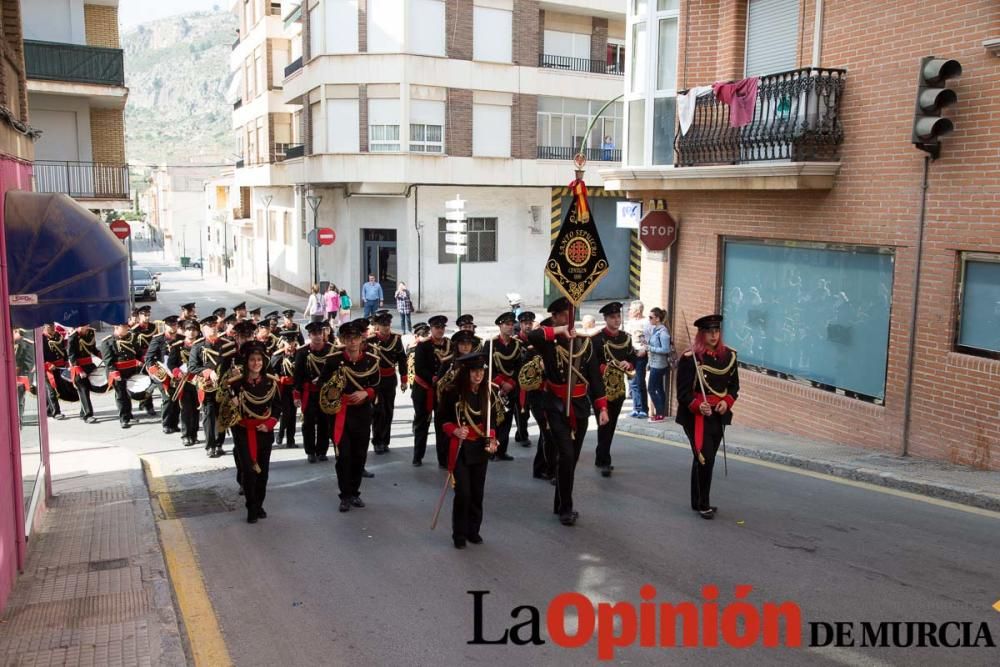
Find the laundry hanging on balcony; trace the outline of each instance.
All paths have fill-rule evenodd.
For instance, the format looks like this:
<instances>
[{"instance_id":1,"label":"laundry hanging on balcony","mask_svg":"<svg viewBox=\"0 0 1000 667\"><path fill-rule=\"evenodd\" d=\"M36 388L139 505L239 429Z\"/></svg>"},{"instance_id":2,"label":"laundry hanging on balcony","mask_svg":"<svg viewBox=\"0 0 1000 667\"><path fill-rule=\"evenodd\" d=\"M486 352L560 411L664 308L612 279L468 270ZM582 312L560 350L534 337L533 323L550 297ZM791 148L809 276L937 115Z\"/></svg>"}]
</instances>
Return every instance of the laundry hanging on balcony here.
<instances>
[{"instance_id":1,"label":"laundry hanging on balcony","mask_svg":"<svg viewBox=\"0 0 1000 667\"><path fill-rule=\"evenodd\" d=\"M713 92L713 86L700 86L691 88L685 93L678 93L676 98L677 112L682 136L686 134L693 122L697 98L704 96Z\"/></svg>"},{"instance_id":2,"label":"laundry hanging on balcony","mask_svg":"<svg viewBox=\"0 0 1000 667\"><path fill-rule=\"evenodd\" d=\"M754 76L736 82L724 83L716 83L712 85L716 99L730 107L730 125L734 128L742 128L753 120L756 105L759 82L759 77Z\"/></svg>"},{"instance_id":3,"label":"laundry hanging on balcony","mask_svg":"<svg viewBox=\"0 0 1000 667\"><path fill-rule=\"evenodd\" d=\"M67 326L76 326L97 321L122 322L127 320L129 305L128 255L121 241L95 216L66 195L11 191L6 194L4 228L6 247L6 264L11 302L11 320L14 327L35 328L46 322L58 321Z\"/></svg>"}]
</instances>

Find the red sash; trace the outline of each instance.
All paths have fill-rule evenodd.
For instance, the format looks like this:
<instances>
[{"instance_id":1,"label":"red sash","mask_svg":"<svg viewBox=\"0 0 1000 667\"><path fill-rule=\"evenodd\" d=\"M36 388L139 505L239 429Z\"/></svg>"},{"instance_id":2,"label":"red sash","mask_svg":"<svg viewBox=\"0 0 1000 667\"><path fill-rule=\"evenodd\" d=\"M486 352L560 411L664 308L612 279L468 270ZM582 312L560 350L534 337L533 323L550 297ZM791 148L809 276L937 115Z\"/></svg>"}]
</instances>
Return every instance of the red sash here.
<instances>
[{"instance_id":1,"label":"red sash","mask_svg":"<svg viewBox=\"0 0 1000 667\"><path fill-rule=\"evenodd\" d=\"M30 393L30 378L27 376L16 376L16 383L22 386L26 393Z\"/></svg>"},{"instance_id":2,"label":"red sash","mask_svg":"<svg viewBox=\"0 0 1000 667\"><path fill-rule=\"evenodd\" d=\"M694 425L695 439L694 445L696 453L701 454L704 440L704 432L705 416L701 414L700 409L694 409L695 421ZM715 406L725 400L715 395L710 395L706 400L702 394L698 393L696 396L696 402L707 402L713 409L713 415Z\"/></svg>"},{"instance_id":3,"label":"red sash","mask_svg":"<svg viewBox=\"0 0 1000 667\"><path fill-rule=\"evenodd\" d=\"M141 366L141 362L137 359L131 360L114 362L114 367L119 370L122 370L134 368Z\"/></svg>"},{"instance_id":4,"label":"red sash","mask_svg":"<svg viewBox=\"0 0 1000 667\"><path fill-rule=\"evenodd\" d=\"M386 368L380 368L380 377L392 377L396 374L396 369L392 367Z\"/></svg>"},{"instance_id":5,"label":"red sash","mask_svg":"<svg viewBox=\"0 0 1000 667\"><path fill-rule=\"evenodd\" d=\"M44 365L46 375L49 385L54 389L56 389L55 377L52 371L53 368L65 368L67 364L66 360L58 360L53 362L45 362Z\"/></svg>"},{"instance_id":6,"label":"red sash","mask_svg":"<svg viewBox=\"0 0 1000 667\"><path fill-rule=\"evenodd\" d=\"M249 455L255 472L260 473L261 471L257 462L258 453L257 438L256 434L258 425L265 425L271 431L278 422L273 418L267 419L241 419L238 423L246 429Z\"/></svg>"},{"instance_id":7,"label":"red sash","mask_svg":"<svg viewBox=\"0 0 1000 667\"><path fill-rule=\"evenodd\" d=\"M429 412L433 410L434 406L435 393L433 387L425 380L418 375L415 378L415 383L425 389L426 395L426 410Z\"/></svg>"},{"instance_id":8,"label":"red sash","mask_svg":"<svg viewBox=\"0 0 1000 667\"><path fill-rule=\"evenodd\" d=\"M318 388L311 382L304 383L301 395L301 402L303 411L307 408L309 404L309 400L313 390Z\"/></svg>"},{"instance_id":9,"label":"red sash","mask_svg":"<svg viewBox=\"0 0 1000 667\"><path fill-rule=\"evenodd\" d=\"M453 474L457 462L457 458L462 441L457 438L452 436L449 443L448 470L450 474ZM475 427L481 432L485 430L485 424L475 424ZM491 428L489 435L490 440L495 437L495 430ZM481 436L477 436L475 440L479 440ZM469 426L471 432L473 427Z\"/></svg>"},{"instance_id":10,"label":"red sash","mask_svg":"<svg viewBox=\"0 0 1000 667\"><path fill-rule=\"evenodd\" d=\"M339 452L339 445L342 437L346 422L346 418L349 408L362 405L364 403L359 403L351 406L347 402L347 396L345 393L342 398L340 410L333 416L333 443ZM364 389L368 395L368 400L373 399L374 390L370 388Z\"/></svg>"},{"instance_id":11,"label":"red sash","mask_svg":"<svg viewBox=\"0 0 1000 667\"><path fill-rule=\"evenodd\" d=\"M74 381L80 375L87 375L85 368L88 365L94 364L93 363L92 357L79 357L72 369L71 377Z\"/></svg>"}]
</instances>

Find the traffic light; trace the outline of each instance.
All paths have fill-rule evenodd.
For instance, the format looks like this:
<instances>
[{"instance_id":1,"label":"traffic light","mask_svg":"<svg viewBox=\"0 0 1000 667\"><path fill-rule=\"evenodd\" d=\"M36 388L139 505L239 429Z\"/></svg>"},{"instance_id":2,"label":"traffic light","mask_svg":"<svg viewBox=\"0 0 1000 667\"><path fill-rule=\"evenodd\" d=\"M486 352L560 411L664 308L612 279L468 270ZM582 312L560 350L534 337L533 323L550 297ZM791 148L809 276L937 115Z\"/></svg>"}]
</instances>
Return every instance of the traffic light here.
<instances>
[{"instance_id":1,"label":"traffic light","mask_svg":"<svg viewBox=\"0 0 1000 667\"><path fill-rule=\"evenodd\" d=\"M953 131L954 125L950 119L941 117L941 110L955 103L958 99L955 91L944 86L947 80L960 76L962 72L961 64L955 60L927 56L921 59L912 135L911 141L920 149L928 153L935 159L940 155L940 137Z\"/></svg>"}]
</instances>

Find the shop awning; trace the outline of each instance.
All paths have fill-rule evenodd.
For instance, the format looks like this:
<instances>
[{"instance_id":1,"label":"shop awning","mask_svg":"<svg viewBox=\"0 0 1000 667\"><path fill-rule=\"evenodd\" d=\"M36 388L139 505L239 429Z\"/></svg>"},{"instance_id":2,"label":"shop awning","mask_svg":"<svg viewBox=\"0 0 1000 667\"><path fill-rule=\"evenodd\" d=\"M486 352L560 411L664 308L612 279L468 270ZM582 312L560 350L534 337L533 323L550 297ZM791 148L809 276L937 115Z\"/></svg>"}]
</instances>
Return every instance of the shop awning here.
<instances>
[{"instance_id":1,"label":"shop awning","mask_svg":"<svg viewBox=\"0 0 1000 667\"><path fill-rule=\"evenodd\" d=\"M23 328L35 328L46 322L58 322L71 326L98 321L125 322L129 309L128 255L121 241L95 216L66 195L11 191L6 194L4 225L12 325Z\"/></svg>"}]
</instances>

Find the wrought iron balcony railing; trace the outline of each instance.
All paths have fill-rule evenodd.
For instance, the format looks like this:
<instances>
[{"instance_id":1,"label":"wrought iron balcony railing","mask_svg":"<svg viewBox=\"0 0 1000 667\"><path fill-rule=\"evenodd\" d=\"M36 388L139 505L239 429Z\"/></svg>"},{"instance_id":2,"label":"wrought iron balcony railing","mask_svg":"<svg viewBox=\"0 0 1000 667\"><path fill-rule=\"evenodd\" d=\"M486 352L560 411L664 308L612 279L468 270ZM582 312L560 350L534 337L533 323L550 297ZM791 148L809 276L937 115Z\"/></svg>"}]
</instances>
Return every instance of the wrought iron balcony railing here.
<instances>
[{"instance_id":1,"label":"wrought iron balcony railing","mask_svg":"<svg viewBox=\"0 0 1000 667\"><path fill-rule=\"evenodd\" d=\"M279 161L296 158L304 156L304 144L299 143L297 144L276 144L276 152L279 146L282 147L282 153Z\"/></svg>"},{"instance_id":2,"label":"wrought iron balcony railing","mask_svg":"<svg viewBox=\"0 0 1000 667\"><path fill-rule=\"evenodd\" d=\"M62 81L115 86L124 86L123 50L119 49L29 40L24 40L24 53L27 79Z\"/></svg>"},{"instance_id":3,"label":"wrought iron balcony railing","mask_svg":"<svg viewBox=\"0 0 1000 667\"><path fill-rule=\"evenodd\" d=\"M130 199L130 192L128 166L105 163L65 161L36 160L34 164L35 192L62 193L74 198L85 199Z\"/></svg>"},{"instance_id":4,"label":"wrought iron balcony railing","mask_svg":"<svg viewBox=\"0 0 1000 667\"><path fill-rule=\"evenodd\" d=\"M561 160L572 161L580 148L576 147L564 147L538 146L536 152L537 159L554 160ZM621 149L611 148L589 148L583 151L588 161L595 162L621 162L622 157L622 153Z\"/></svg>"},{"instance_id":5,"label":"wrought iron balcony railing","mask_svg":"<svg viewBox=\"0 0 1000 667\"><path fill-rule=\"evenodd\" d=\"M245 160L241 158L235 162L235 168L238 169L244 168L245 164Z\"/></svg>"},{"instance_id":6,"label":"wrought iron balcony railing","mask_svg":"<svg viewBox=\"0 0 1000 667\"><path fill-rule=\"evenodd\" d=\"M756 104L751 122L739 128L732 127L730 106L718 101L712 93L696 99L693 123L684 135L678 130L675 139L675 165L679 167L718 164L735 164L764 161L837 161L844 132L838 110L845 83L846 69L803 68L760 77Z\"/></svg>"},{"instance_id":7,"label":"wrought iron balcony railing","mask_svg":"<svg viewBox=\"0 0 1000 667\"><path fill-rule=\"evenodd\" d=\"M605 60L595 60L544 54L539 54L539 67L582 72L617 75L621 76L625 73L614 63L609 63Z\"/></svg>"},{"instance_id":8,"label":"wrought iron balcony railing","mask_svg":"<svg viewBox=\"0 0 1000 667\"><path fill-rule=\"evenodd\" d=\"M303 59L301 56L295 60L285 67L284 74L285 78L288 78L292 74L302 68L303 64Z\"/></svg>"},{"instance_id":9,"label":"wrought iron balcony railing","mask_svg":"<svg viewBox=\"0 0 1000 667\"><path fill-rule=\"evenodd\" d=\"M234 111L239 109L242 107L243 103L242 99L239 99L234 102L233 107Z\"/></svg>"}]
</instances>

